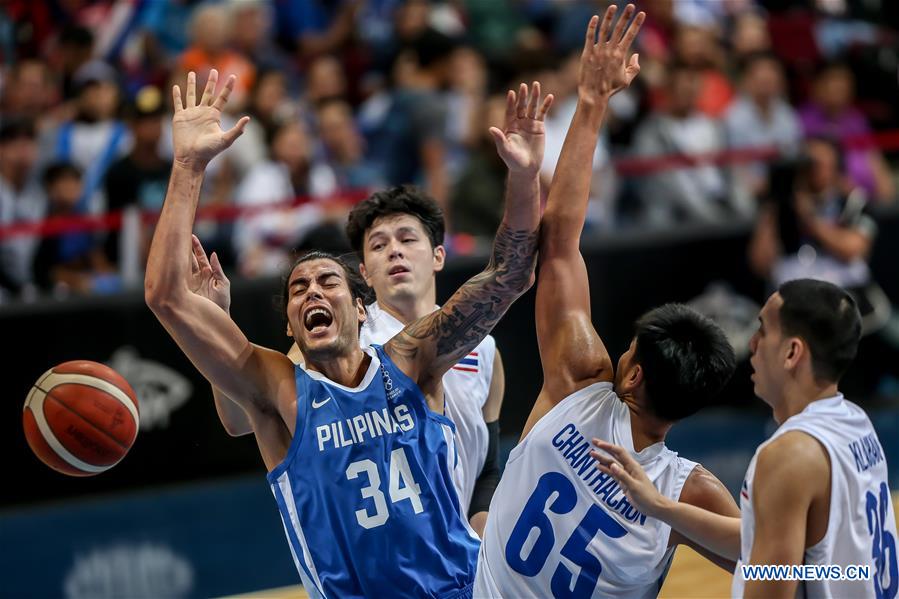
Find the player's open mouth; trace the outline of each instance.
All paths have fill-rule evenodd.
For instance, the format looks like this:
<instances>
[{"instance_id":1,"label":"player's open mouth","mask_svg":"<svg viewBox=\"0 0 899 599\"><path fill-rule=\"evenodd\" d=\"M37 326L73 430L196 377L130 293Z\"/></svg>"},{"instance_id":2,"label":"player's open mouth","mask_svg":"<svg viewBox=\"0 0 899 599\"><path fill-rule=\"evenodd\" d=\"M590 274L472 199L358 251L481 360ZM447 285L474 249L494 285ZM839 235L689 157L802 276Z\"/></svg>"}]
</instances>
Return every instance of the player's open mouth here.
<instances>
[{"instance_id":1,"label":"player's open mouth","mask_svg":"<svg viewBox=\"0 0 899 599\"><path fill-rule=\"evenodd\" d=\"M389 269L388 274L391 278L392 276L397 275L407 274L411 272L409 268L405 266L401 265L397 265Z\"/></svg>"},{"instance_id":2,"label":"player's open mouth","mask_svg":"<svg viewBox=\"0 0 899 599\"><path fill-rule=\"evenodd\" d=\"M333 321L333 317L328 309L321 307L313 307L307 311L304 317L304 324L307 330L313 334L322 332L328 328Z\"/></svg>"}]
</instances>

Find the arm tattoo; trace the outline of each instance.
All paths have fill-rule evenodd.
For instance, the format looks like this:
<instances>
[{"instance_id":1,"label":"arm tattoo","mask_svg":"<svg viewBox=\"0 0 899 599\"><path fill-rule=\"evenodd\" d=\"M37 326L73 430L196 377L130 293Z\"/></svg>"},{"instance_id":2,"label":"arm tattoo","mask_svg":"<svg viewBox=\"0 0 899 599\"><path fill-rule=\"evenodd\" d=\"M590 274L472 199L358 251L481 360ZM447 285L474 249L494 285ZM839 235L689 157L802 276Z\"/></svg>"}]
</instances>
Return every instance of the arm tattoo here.
<instances>
[{"instance_id":1,"label":"arm tattoo","mask_svg":"<svg viewBox=\"0 0 899 599\"><path fill-rule=\"evenodd\" d=\"M539 231L511 230L503 223L497 232L490 261L486 269L462 285L441 309L409 325L390 342L394 350L405 358L415 360L424 344L435 344L436 351L431 365L426 370L443 372L475 348L489 333L514 301L529 288L534 270Z\"/></svg>"}]
</instances>

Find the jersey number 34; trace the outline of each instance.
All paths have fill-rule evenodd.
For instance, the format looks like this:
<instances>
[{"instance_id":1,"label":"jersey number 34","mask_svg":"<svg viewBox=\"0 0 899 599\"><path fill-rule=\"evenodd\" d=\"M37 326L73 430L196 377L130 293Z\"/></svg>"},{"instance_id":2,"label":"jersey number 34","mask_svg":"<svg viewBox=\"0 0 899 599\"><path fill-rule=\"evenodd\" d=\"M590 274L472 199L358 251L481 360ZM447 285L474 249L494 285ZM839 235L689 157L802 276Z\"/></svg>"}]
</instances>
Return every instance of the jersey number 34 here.
<instances>
[{"instance_id":1,"label":"jersey number 34","mask_svg":"<svg viewBox=\"0 0 899 599\"><path fill-rule=\"evenodd\" d=\"M352 480L363 474L367 476L369 484L361 489L362 499L371 498L374 502L374 514L370 514L367 508L360 509L355 512L358 523L364 528L369 529L383 525L389 519L389 514L384 493L381 489L381 479L376 463L369 458L351 463L347 468L346 473L347 479ZM416 514L422 513L423 509L420 486L415 482L403 448L393 449L390 457L388 491L391 502L396 503L403 500L409 500Z\"/></svg>"},{"instance_id":2,"label":"jersey number 34","mask_svg":"<svg viewBox=\"0 0 899 599\"><path fill-rule=\"evenodd\" d=\"M555 545L555 534L546 510L561 515L572 511L577 503L576 489L571 481L558 472L546 472L539 480L511 534L505 548L505 556L510 568L527 577L536 576L543 568ZM608 538L622 538L628 531L597 505L592 505L560 551L561 555L580 567L580 571L576 576L560 561L551 578L551 590L555 599L589 597L593 594L603 566L594 554L589 551L588 546L599 530ZM532 540L528 554L523 556L524 549L535 528L537 532L536 539Z\"/></svg>"}]
</instances>

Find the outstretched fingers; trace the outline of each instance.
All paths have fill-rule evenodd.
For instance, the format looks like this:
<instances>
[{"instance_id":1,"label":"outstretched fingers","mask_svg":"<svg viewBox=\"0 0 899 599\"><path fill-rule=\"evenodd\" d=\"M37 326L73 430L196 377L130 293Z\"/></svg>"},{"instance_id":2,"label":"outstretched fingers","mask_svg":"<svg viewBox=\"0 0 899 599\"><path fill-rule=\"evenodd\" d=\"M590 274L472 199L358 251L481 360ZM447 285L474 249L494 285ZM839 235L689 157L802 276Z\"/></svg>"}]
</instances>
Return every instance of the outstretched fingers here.
<instances>
[{"instance_id":1,"label":"outstretched fingers","mask_svg":"<svg viewBox=\"0 0 899 599\"><path fill-rule=\"evenodd\" d=\"M616 44L620 42L623 36L625 29L625 27L630 20L635 10L635 6L632 4L628 4L625 8L622 14L618 19L615 25L615 27L609 40L610 43Z\"/></svg>"},{"instance_id":2,"label":"outstretched fingers","mask_svg":"<svg viewBox=\"0 0 899 599\"><path fill-rule=\"evenodd\" d=\"M527 116L528 87L525 83L521 83L519 87L516 109L516 114L517 118L522 119L526 118Z\"/></svg>"},{"instance_id":3,"label":"outstretched fingers","mask_svg":"<svg viewBox=\"0 0 899 599\"><path fill-rule=\"evenodd\" d=\"M530 119L535 119L537 115L537 112L540 100L541 86L538 81L534 81L531 87L531 91L527 108L527 117Z\"/></svg>"},{"instance_id":4,"label":"outstretched fingers","mask_svg":"<svg viewBox=\"0 0 899 599\"><path fill-rule=\"evenodd\" d=\"M216 69L212 69L210 73L200 101L200 106L208 106L212 104L213 99L218 78L218 73Z\"/></svg>"},{"instance_id":5,"label":"outstretched fingers","mask_svg":"<svg viewBox=\"0 0 899 599\"><path fill-rule=\"evenodd\" d=\"M624 35L621 41L622 47L625 52L628 51L640 29L645 19L645 12L641 11L636 16L631 23Z\"/></svg>"},{"instance_id":6,"label":"outstretched fingers","mask_svg":"<svg viewBox=\"0 0 899 599\"><path fill-rule=\"evenodd\" d=\"M591 17L588 26L585 41L584 51L588 52L592 49L596 42L596 32L599 21L599 17L595 15Z\"/></svg>"},{"instance_id":7,"label":"outstretched fingers","mask_svg":"<svg viewBox=\"0 0 899 599\"><path fill-rule=\"evenodd\" d=\"M226 146L224 147L229 147L243 132L250 119L250 116L244 116L229 130L223 134L223 136Z\"/></svg>"},{"instance_id":8,"label":"outstretched fingers","mask_svg":"<svg viewBox=\"0 0 899 599\"><path fill-rule=\"evenodd\" d=\"M173 86L172 90L173 108L175 113L181 112L184 108L180 88L177 84Z\"/></svg>"},{"instance_id":9,"label":"outstretched fingers","mask_svg":"<svg viewBox=\"0 0 899 599\"><path fill-rule=\"evenodd\" d=\"M612 22L617 11L617 6L614 4L608 7L602 21L599 32L598 43L602 44L608 41L609 33L611 29Z\"/></svg>"},{"instance_id":10,"label":"outstretched fingers","mask_svg":"<svg viewBox=\"0 0 899 599\"><path fill-rule=\"evenodd\" d=\"M554 97L552 94L548 94L545 98L538 111L536 119L543 122L547 113L552 105L554 101Z\"/></svg>"},{"instance_id":11,"label":"outstretched fingers","mask_svg":"<svg viewBox=\"0 0 899 599\"><path fill-rule=\"evenodd\" d=\"M226 281L227 279L222 266L216 252L214 250L211 255L211 267L214 274L217 278Z\"/></svg>"},{"instance_id":12,"label":"outstretched fingers","mask_svg":"<svg viewBox=\"0 0 899 599\"><path fill-rule=\"evenodd\" d=\"M212 268L210 264L205 251L196 235L192 235L192 242L193 256L200 269Z\"/></svg>"},{"instance_id":13,"label":"outstretched fingers","mask_svg":"<svg viewBox=\"0 0 899 599\"><path fill-rule=\"evenodd\" d=\"M225 85L212 105L212 106L220 111L223 110L234 88L236 81L236 76L232 74L228 78Z\"/></svg>"},{"instance_id":14,"label":"outstretched fingers","mask_svg":"<svg viewBox=\"0 0 899 599\"><path fill-rule=\"evenodd\" d=\"M507 96L504 127L508 128L513 123L516 118L516 112L517 96L515 90L508 90Z\"/></svg>"},{"instance_id":15,"label":"outstretched fingers","mask_svg":"<svg viewBox=\"0 0 899 599\"><path fill-rule=\"evenodd\" d=\"M186 108L192 108L196 106L196 74L192 71L190 71L187 76L186 97Z\"/></svg>"}]
</instances>

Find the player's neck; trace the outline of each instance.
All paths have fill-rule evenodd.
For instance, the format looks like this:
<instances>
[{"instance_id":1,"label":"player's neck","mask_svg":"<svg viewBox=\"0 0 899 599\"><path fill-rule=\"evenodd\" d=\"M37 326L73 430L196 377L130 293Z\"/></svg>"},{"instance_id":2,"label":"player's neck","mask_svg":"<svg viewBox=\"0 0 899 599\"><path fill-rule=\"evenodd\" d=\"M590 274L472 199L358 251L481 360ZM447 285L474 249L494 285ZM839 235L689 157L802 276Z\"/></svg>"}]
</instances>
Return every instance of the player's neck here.
<instances>
[{"instance_id":1,"label":"player's neck","mask_svg":"<svg viewBox=\"0 0 899 599\"><path fill-rule=\"evenodd\" d=\"M326 359L317 359L311 356L307 356L306 368L320 373L330 380L341 385L352 388L358 386L363 379L370 363L371 356L357 347L345 355L331 356Z\"/></svg>"},{"instance_id":2,"label":"player's neck","mask_svg":"<svg viewBox=\"0 0 899 599\"><path fill-rule=\"evenodd\" d=\"M778 403L773 406L773 415L776 422L780 425L791 417L802 412L811 402L834 397L839 393L836 383L822 383L812 382L804 385L794 381L785 385L784 391Z\"/></svg>"},{"instance_id":3,"label":"player's neck","mask_svg":"<svg viewBox=\"0 0 899 599\"><path fill-rule=\"evenodd\" d=\"M631 396L626 396L621 398L628 407L630 412L632 440L635 452L639 452L648 447L660 442L664 442L665 438L673 423L660 419L645 409Z\"/></svg>"},{"instance_id":4,"label":"player's neck","mask_svg":"<svg viewBox=\"0 0 899 599\"><path fill-rule=\"evenodd\" d=\"M409 297L386 299L378 298L377 303L380 308L395 318L405 326L433 312L435 305L435 293L432 287L429 291L417 297Z\"/></svg>"}]
</instances>

